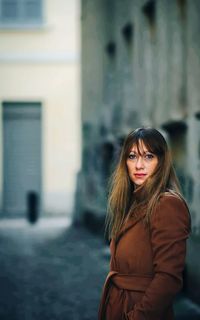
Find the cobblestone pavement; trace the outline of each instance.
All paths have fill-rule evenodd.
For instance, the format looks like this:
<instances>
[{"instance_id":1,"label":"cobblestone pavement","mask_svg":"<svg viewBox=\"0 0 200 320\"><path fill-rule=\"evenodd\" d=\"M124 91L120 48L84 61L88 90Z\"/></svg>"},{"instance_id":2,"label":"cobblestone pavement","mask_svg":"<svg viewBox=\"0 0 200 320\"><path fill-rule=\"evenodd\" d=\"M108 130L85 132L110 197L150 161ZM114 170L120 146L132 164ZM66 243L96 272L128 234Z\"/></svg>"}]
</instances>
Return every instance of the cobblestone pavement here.
<instances>
[{"instance_id":1,"label":"cobblestone pavement","mask_svg":"<svg viewBox=\"0 0 200 320\"><path fill-rule=\"evenodd\" d=\"M21 222L10 222L4 223L0 222L0 278L1 287L0 302L0 320L80 320L92 320L97 318L97 311L101 290L108 266L108 259L104 259L104 245L103 241L86 230L82 228L67 227L66 221L61 221L43 222L33 226L28 225L27 221Z\"/></svg>"},{"instance_id":2,"label":"cobblestone pavement","mask_svg":"<svg viewBox=\"0 0 200 320\"><path fill-rule=\"evenodd\" d=\"M108 251L102 239L98 238L82 227L77 228L70 226L70 222L65 219L57 220L53 219L47 220L40 220L38 224L30 226L25 220L20 220L0 221L0 282L1 286L0 301L0 320L93 320L97 319L97 312L102 286L108 270L109 258ZM177 320L196 319L200 319L200 314L194 305L184 298L178 300L176 304Z\"/></svg>"}]
</instances>

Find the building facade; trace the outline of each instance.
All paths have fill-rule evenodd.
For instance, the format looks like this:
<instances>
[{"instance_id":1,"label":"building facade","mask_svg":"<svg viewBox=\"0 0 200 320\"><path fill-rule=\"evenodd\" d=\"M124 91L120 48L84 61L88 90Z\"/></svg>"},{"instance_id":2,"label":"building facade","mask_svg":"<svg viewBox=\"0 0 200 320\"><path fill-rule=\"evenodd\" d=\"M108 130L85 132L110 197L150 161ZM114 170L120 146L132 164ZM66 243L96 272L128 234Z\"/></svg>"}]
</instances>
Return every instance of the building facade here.
<instances>
[{"instance_id":1,"label":"building facade","mask_svg":"<svg viewBox=\"0 0 200 320\"><path fill-rule=\"evenodd\" d=\"M89 223L94 222L102 222L96 229L104 230L102 225L105 217L107 192L109 177L116 162L121 144L126 134L135 128L148 125L155 127L162 131L171 146L174 162L182 187L184 195L188 201L191 211L193 226L193 231L189 244L187 267L189 283L188 288L194 299L199 300L198 290L200 283L200 277L199 273L200 258L195 254L195 250L199 250L200 228L200 216L199 212L200 198L200 82L200 40L199 36L200 22L198 16L200 8L200 2L196 0L159 0L123 0L82 0L82 158L82 167L78 176L77 190L76 221Z\"/></svg>"},{"instance_id":2,"label":"building facade","mask_svg":"<svg viewBox=\"0 0 200 320\"><path fill-rule=\"evenodd\" d=\"M31 198L35 198L40 211L42 215L59 215L71 213L73 205L73 198L75 187L75 177L80 165L79 149L80 145L80 112L79 107L80 103L79 64L79 43L80 9L78 0L68 1L40 0L24 1L18 0L12 1L0 0L0 133L0 208L1 216L8 217L25 216L27 209L27 204Z\"/></svg>"}]
</instances>

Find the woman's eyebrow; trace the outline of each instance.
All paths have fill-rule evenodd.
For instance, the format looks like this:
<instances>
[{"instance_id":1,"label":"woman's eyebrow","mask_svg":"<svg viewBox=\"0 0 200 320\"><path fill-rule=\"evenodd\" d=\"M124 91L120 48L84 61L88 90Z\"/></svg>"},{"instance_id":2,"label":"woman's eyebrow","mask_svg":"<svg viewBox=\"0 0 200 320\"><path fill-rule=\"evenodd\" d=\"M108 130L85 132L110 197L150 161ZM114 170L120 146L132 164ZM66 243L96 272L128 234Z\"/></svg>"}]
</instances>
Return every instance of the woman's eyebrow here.
<instances>
[{"instance_id":1,"label":"woman's eyebrow","mask_svg":"<svg viewBox=\"0 0 200 320\"><path fill-rule=\"evenodd\" d=\"M154 153L148 150L139 151L138 153L138 151L130 150L129 154L130 153L140 154L140 155L149 153L153 154Z\"/></svg>"}]
</instances>

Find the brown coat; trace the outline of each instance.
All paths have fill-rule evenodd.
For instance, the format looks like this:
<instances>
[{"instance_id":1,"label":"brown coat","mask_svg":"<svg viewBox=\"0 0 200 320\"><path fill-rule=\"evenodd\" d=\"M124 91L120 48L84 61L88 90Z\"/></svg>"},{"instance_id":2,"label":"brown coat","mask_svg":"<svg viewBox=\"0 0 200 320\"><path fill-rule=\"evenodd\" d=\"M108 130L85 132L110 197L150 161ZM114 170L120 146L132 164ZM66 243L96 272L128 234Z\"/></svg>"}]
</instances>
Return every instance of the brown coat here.
<instances>
[{"instance_id":1,"label":"brown coat","mask_svg":"<svg viewBox=\"0 0 200 320\"><path fill-rule=\"evenodd\" d=\"M185 264L186 244L186 240L189 234L190 224L189 212L184 202L179 198L173 195L169 194L162 197L156 210L152 216L149 230L143 222L144 213L136 218L131 218L122 229L115 241L112 240L110 245L111 253L110 271L104 285L99 311L98 320L170 320L174 319L172 303L175 296L182 286L182 272Z\"/></svg>"}]
</instances>

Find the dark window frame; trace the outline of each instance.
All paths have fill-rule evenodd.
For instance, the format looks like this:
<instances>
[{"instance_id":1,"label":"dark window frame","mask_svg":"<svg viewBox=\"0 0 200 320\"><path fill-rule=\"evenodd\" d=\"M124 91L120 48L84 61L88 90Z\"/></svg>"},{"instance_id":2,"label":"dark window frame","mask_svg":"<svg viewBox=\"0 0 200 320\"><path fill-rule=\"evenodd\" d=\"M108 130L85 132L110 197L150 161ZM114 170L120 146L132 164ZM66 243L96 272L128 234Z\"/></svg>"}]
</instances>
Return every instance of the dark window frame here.
<instances>
[{"instance_id":1,"label":"dark window frame","mask_svg":"<svg viewBox=\"0 0 200 320\"><path fill-rule=\"evenodd\" d=\"M43 25L43 11L44 1L42 0L0 0L0 28L9 27L19 27L38 26Z\"/></svg>"}]
</instances>

